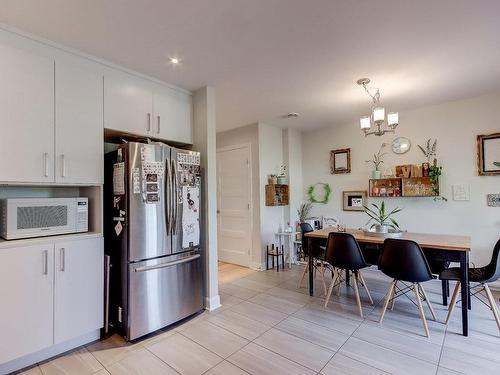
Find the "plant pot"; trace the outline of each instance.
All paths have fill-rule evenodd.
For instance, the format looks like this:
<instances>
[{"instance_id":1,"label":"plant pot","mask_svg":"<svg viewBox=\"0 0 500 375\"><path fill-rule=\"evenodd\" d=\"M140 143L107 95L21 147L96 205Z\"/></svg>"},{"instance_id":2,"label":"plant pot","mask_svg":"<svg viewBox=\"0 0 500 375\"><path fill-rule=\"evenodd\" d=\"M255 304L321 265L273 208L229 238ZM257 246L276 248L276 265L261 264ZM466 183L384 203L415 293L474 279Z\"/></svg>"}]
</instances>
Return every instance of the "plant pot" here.
<instances>
[{"instance_id":1,"label":"plant pot","mask_svg":"<svg viewBox=\"0 0 500 375\"><path fill-rule=\"evenodd\" d=\"M289 182L288 181L286 176L278 176L277 179L277 184L281 185L285 185Z\"/></svg>"},{"instance_id":2,"label":"plant pot","mask_svg":"<svg viewBox=\"0 0 500 375\"><path fill-rule=\"evenodd\" d=\"M277 183L277 177L268 177L268 184L271 185L276 185Z\"/></svg>"},{"instance_id":3,"label":"plant pot","mask_svg":"<svg viewBox=\"0 0 500 375\"><path fill-rule=\"evenodd\" d=\"M373 226L375 227L374 228L377 233L388 233L389 231L389 227L386 225L381 225L377 224Z\"/></svg>"},{"instance_id":4,"label":"plant pot","mask_svg":"<svg viewBox=\"0 0 500 375\"><path fill-rule=\"evenodd\" d=\"M375 171L372 171L372 179L380 179L381 177L381 172L377 170L373 170Z\"/></svg>"}]
</instances>

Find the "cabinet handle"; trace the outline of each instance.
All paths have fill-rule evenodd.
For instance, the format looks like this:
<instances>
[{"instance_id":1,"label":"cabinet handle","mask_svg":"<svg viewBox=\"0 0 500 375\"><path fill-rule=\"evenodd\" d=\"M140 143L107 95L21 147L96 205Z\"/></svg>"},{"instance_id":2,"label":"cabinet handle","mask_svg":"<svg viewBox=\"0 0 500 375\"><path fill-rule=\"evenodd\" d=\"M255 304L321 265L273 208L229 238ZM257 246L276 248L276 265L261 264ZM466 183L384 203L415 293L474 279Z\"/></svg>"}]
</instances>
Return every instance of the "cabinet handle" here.
<instances>
[{"instance_id":1,"label":"cabinet handle","mask_svg":"<svg viewBox=\"0 0 500 375\"><path fill-rule=\"evenodd\" d=\"M65 159L65 155L63 154L61 154L61 176L64 178L66 175L66 170Z\"/></svg>"},{"instance_id":2,"label":"cabinet handle","mask_svg":"<svg viewBox=\"0 0 500 375\"><path fill-rule=\"evenodd\" d=\"M161 127L160 122L161 122L160 115L158 115L157 118L157 133L160 134L160 125Z\"/></svg>"},{"instance_id":3,"label":"cabinet handle","mask_svg":"<svg viewBox=\"0 0 500 375\"><path fill-rule=\"evenodd\" d=\"M49 155L48 153L44 153L44 175L45 177L49 177L49 160Z\"/></svg>"},{"instance_id":4,"label":"cabinet handle","mask_svg":"<svg viewBox=\"0 0 500 375\"><path fill-rule=\"evenodd\" d=\"M60 251L60 271L64 272L65 270L65 248L61 248Z\"/></svg>"},{"instance_id":5,"label":"cabinet handle","mask_svg":"<svg viewBox=\"0 0 500 375\"><path fill-rule=\"evenodd\" d=\"M151 130L151 113L147 113L147 131L150 132Z\"/></svg>"},{"instance_id":6,"label":"cabinet handle","mask_svg":"<svg viewBox=\"0 0 500 375\"><path fill-rule=\"evenodd\" d=\"M48 250L44 250L42 253L43 260L42 263L42 274L44 275L48 275Z\"/></svg>"}]
</instances>

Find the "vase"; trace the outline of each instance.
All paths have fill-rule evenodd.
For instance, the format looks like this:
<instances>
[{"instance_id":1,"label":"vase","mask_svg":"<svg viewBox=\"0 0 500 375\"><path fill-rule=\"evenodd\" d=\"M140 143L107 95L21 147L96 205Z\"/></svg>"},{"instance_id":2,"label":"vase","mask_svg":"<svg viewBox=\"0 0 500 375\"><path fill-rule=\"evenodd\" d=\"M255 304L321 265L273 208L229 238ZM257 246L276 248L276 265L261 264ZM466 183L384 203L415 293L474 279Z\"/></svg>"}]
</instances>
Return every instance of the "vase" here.
<instances>
[{"instance_id":1,"label":"vase","mask_svg":"<svg viewBox=\"0 0 500 375\"><path fill-rule=\"evenodd\" d=\"M375 179L380 179L381 177L381 172L377 170L373 170L375 171L372 171L372 178Z\"/></svg>"},{"instance_id":2,"label":"vase","mask_svg":"<svg viewBox=\"0 0 500 375\"><path fill-rule=\"evenodd\" d=\"M286 185L288 183L287 178L286 176L278 176L277 179L277 184L280 185Z\"/></svg>"},{"instance_id":3,"label":"vase","mask_svg":"<svg viewBox=\"0 0 500 375\"><path fill-rule=\"evenodd\" d=\"M389 231L389 227L387 225L383 225L377 224L374 227L376 232L379 233L388 233Z\"/></svg>"}]
</instances>

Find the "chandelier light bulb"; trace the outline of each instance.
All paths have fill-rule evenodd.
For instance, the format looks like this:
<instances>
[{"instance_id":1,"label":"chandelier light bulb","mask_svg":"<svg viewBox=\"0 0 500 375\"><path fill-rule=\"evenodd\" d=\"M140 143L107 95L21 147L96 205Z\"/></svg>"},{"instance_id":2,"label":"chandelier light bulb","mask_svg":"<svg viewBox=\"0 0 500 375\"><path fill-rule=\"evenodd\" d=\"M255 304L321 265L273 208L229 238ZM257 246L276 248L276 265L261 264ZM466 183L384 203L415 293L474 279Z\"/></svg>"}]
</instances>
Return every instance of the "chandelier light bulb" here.
<instances>
[{"instance_id":1,"label":"chandelier light bulb","mask_svg":"<svg viewBox=\"0 0 500 375\"><path fill-rule=\"evenodd\" d=\"M374 123L381 123L384 121L385 117L385 108L380 106L378 106L373 108L373 119Z\"/></svg>"},{"instance_id":2,"label":"chandelier light bulb","mask_svg":"<svg viewBox=\"0 0 500 375\"><path fill-rule=\"evenodd\" d=\"M398 112L389 112L387 116L388 126L390 127L394 127L398 125Z\"/></svg>"},{"instance_id":3,"label":"chandelier light bulb","mask_svg":"<svg viewBox=\"0 0 500 375\"><path fill-rule=\"evenodd\" d=\"M360 124L361 130L365 130L370 129L371 125L371 123L370 116L364 116L360 118Z\"/></svg>"}]
</instances>

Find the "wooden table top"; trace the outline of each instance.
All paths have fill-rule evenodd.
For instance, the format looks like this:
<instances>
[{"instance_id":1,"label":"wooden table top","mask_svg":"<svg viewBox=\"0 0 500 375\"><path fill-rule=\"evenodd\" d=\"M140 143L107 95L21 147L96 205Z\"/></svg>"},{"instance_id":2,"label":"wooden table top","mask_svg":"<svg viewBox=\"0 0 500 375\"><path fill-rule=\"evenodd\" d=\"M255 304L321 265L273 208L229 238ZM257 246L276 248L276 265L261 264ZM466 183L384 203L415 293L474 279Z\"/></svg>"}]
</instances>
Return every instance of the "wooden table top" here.
<instances>
[{"instance_id":1,"label":"wooden table top","mask_svg":"<svg viewBox=\"0 0 500 375\"><path fill-rule=\"evenodd\" d=\"M401 238L415 241L423 248L443 250L466 251L471 251L471 240L470 236L447 235L439 234L429 234L419 233L403 232ZM384 238L365 235L363 231L358 229L347 228L345 232L352 234L358 242L364 243L383 244ZM327 239L330 232L337 232L337 228L328 228L326 229L318 230L304 234L306 237Z\"/></svg>"}]
</instances>

